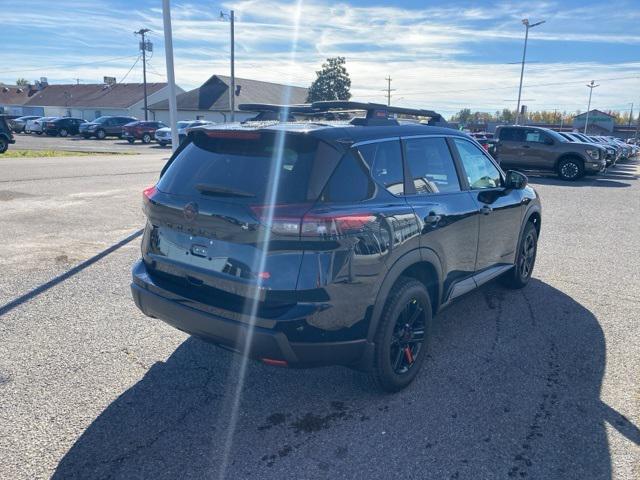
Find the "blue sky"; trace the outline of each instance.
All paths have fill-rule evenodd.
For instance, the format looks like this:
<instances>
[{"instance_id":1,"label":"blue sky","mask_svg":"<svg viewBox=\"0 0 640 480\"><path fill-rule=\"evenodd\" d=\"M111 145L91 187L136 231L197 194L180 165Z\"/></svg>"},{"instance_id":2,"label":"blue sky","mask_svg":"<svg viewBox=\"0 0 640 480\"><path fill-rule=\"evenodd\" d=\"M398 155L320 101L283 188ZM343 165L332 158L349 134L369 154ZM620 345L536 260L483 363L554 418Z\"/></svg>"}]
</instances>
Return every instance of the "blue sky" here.
<instances>
[{"instance_id":1,"label":"blue sky","mask_svg":"<svg viewBox=\"0 0 640 480\"><path fill-rule=\"evenodd\" d=\"M603 109L627 110L632 101L640 108L640 0L580 1L392 1L383 2L355 0L336 2L323 1L249 0L230 2L172 0L172 11L177 83L185 89L193 88L214 73L228 74L228 24L219 20L219 10L236 10L236 71L238 76L308 86L325 57L337 55L346 56L355 99L385 102L385 76L392 76L393 103L433 108L448 114L464 107L490 111L515 106L524 33L521 18L547 22L531 30L523 95L530 109L585 110L588 90L584 85L593 79L602 85L594 91L593 106ZM5 14L0 22L0 42L3 46L2 82L13 83L18 76L32 80L46 75L52 83L97 82L105 75L123 79L137 59L137 42L132 32L142 27L151 28L155 51L150 61L148 81L165 81L161 0L30 0L2 0ZM140 62L128 74L125 81L142 81Z\"/></svg>"}]
</instances>

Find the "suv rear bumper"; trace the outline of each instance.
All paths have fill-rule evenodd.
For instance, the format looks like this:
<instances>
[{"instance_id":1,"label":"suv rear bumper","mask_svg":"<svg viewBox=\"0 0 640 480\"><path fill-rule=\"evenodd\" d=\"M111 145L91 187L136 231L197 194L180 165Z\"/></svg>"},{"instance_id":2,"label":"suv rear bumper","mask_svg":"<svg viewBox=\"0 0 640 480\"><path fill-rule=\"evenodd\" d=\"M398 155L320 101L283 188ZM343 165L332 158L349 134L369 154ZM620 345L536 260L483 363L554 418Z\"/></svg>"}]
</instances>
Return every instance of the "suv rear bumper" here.
<instances>
[{"instance_id":1,"label":"suv rear bumper","mask_svg":"<svg viewBox=\"0 0 640 480\"><path fill-rule=\"evenodd\" d=\"M366 368L365 358L370 358L373 345L364 339L339 342L318 342L310 343L290 342L285 334L272 328L254 326L197 309L185 305L183 301L173 293L167 292L163 296L163 290L155 284L142 261L137 261L132 270L133 281L131 285L132 295L137 306L145 315L159 319L184 332L204 339L220 346L260 360L283 360L291 367L307 367L327 365L345 365ZM256 321L263 325L270 322ZM247 339L250 335L251 338L247 346Z\"/></svg>"}]
</instances>

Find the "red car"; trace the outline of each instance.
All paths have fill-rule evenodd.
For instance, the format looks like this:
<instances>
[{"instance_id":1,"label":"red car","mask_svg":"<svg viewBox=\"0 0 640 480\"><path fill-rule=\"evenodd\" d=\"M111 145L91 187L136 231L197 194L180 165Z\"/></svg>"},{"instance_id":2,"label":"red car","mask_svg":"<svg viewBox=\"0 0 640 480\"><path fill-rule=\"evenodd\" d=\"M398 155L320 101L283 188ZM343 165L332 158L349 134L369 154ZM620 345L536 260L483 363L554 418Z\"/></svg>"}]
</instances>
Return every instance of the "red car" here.
<instances>
[{"instance_id":1,"label":"red car","mask_svg":"<svg viewBox=\"0 0 640 480\"><path fill-rule=\"evenodd\" d=\"M136 121L126 124L123 128L122 132L122 137L126 139L130 144L134 143L136 139L140 140L145 144L149 144L153 138L157 129L166 127L166 125L161 122L155 121Z\"/></svg>"}]
</instances>

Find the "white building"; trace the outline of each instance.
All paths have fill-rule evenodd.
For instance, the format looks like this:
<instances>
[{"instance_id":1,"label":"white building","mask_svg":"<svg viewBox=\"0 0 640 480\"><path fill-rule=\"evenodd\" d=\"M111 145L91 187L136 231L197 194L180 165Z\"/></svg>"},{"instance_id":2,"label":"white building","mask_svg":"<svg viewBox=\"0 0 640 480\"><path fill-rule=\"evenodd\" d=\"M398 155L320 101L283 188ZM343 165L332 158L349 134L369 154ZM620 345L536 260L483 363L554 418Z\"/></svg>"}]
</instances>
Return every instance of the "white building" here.
<instances>
[{"instance_id":1,"label":"white building","mask_svg":"<svg viewBox=\"0 0 640 480\"><path fill-rule=\"evenodd\" d=\"M104 84L50 84L30 97L22 107L31 111L37 111L44 116L69 116L91 120L104 115L132 116L144 120L144 89L142 83L121 83L112 85ZM166 83L147 83L147 97L148 105L167 99L169 91ZM177 87L178 92L184 91Z\"/></svg>"},{"instance_id":2,"label":"white building","mask_svg":"<svg viewBox=\"0 0 640 480\"><path fill-rule=\"evenodd\" d=\"M178 120L185 120L204 119L220 123L230 121L230 97L229 93L230 77L219 75L213 75L200 87L177 95L177 106ZM241 121L255 116L255 113L238 111L238 105L245 103L292 104L306 103L308 89L306 88L240 78L236 77L235 106L235 121ZM163 100L148 106L155 120L169 122L169 107L168 100Z\"/></svg>"}]
</instances>

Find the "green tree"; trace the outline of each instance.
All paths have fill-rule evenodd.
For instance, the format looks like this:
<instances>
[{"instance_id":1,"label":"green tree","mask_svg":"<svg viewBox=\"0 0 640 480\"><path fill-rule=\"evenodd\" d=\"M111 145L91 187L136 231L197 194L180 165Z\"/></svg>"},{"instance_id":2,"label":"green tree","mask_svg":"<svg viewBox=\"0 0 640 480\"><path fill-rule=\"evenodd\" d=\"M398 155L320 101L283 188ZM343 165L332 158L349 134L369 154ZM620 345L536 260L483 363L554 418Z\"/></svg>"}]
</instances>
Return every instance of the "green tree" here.
<instances>
[{"instance_id":1,"label":"green tree","mask_svg":"<svg viewBox=\"0 0 640 480\"><path fill-rule=\"evenodd\" d=\"M18 78L16 81L16 85L19 86L26 86L29 84L28 80L27 80L23 78Z\"/></svg>"},{"instance_id":2,"label":"green tree","mask_svg":"<svg viewBox=\"0 0 640 480\"><path fill-rule=\"evenodd\" d=\"M322 69L316 72L317 77L310 86L308 93L307 102L335 100L348 100L352 97L350 93L351 81L345 66L345 57L334 57L327 59L326 63L323 63Z\"/></svg>"}]
</instances>

